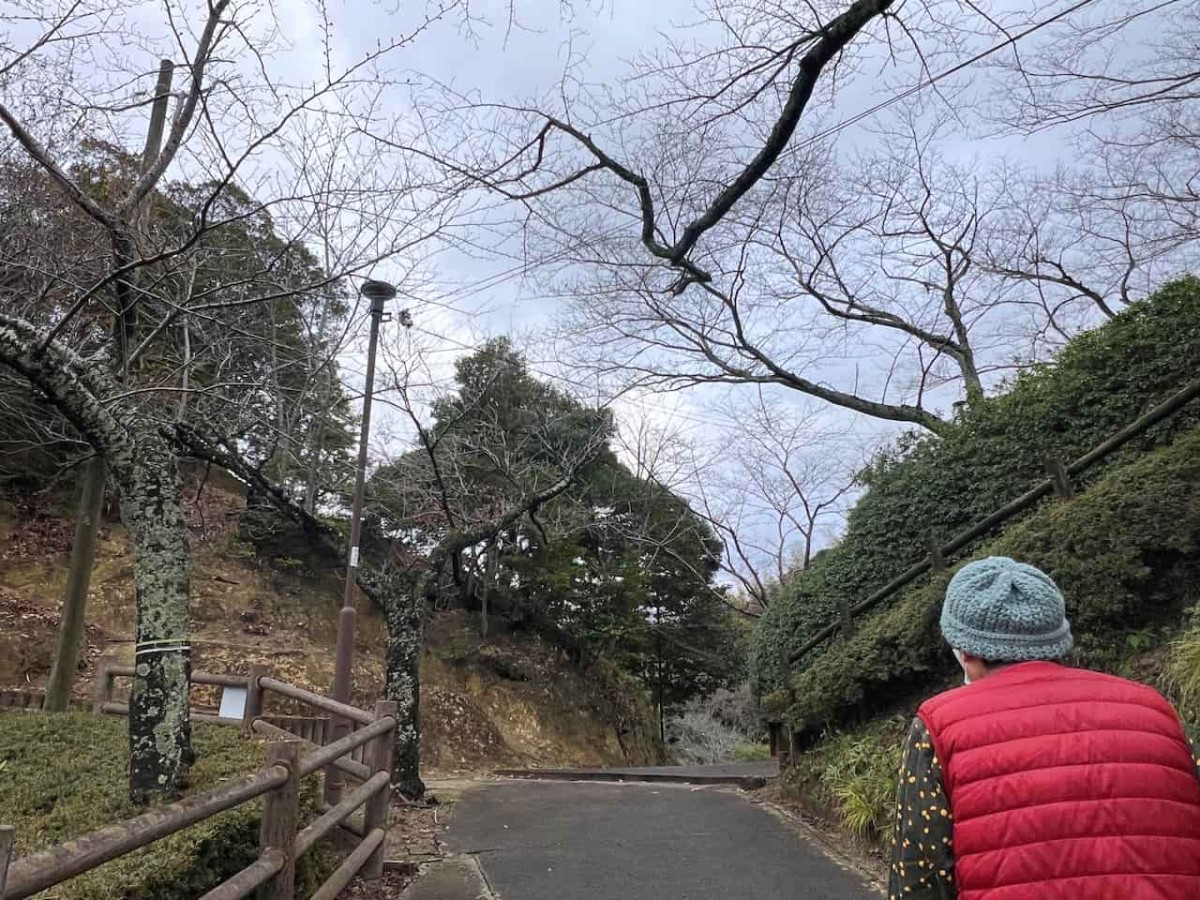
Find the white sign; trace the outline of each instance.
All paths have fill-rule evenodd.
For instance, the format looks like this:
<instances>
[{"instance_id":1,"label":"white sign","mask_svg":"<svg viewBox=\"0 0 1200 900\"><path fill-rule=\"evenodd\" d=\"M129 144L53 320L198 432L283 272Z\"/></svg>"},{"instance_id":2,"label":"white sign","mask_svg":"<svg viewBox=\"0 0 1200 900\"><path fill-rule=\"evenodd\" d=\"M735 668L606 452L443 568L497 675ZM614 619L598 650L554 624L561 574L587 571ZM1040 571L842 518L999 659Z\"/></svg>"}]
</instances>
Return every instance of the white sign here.
<instances>
[{"instance_id":1,"label":"white sign","mask_svg":"<svg viewBox=\"0 0 1200 900\"><path fill-rule=\"evenodd\" d=\"M225 687L222 691L219 712L219 716L223 718L239 719L243 718L247 700L247 687Z\"/></svg>"}]
</instances>

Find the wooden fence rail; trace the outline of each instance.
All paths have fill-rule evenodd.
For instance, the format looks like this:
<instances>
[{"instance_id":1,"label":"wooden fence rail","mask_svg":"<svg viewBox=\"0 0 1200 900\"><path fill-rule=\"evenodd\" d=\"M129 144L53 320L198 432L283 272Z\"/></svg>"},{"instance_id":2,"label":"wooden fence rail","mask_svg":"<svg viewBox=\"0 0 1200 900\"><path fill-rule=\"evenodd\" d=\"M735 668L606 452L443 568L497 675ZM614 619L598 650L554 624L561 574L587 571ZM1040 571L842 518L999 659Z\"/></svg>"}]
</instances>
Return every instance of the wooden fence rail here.
<instances>
[{"instance_id":1,"label":"wooden fence rail","mask_svg":"<svg viewBox=\"0 0 1200 900\"><path fill-rule=\"evenodd\" d=\"M793 663L839 632L848 633L853 626L853 617L858 616L885 601L927 572L939 570L951 556L1004 522L1030 509L1043 499L1053 494L1063 499L1069 499L1074 493L1068 477L1082 473L1158 423L1174 415L1200 395L1200 378L1114 434L1087 453L1067 465L1058 460L1048 459L1046 463L1049 477L1026 492L943 544L931 546L929 555L860 602L842 607L838 620L818 630L799 648L790 654L789 662Z\"/></svg>"},{"instance_id":2,"label":"wooden fence rail","mask_svg":"<svg viewBox=\"0 0 1200 900\"><path fill-rule=\"evenodd\" d=\"M238 900L258 890L262 900L295 900L295 862L336 828L361 839L312 898L333 900L357 874L376 881L382 874L392 772L392 748L396 723L396 703L379 700L371 713L267 677L259 666L246 676L193 673L193 683L248 689L244 717L237 719L194 713L193 718L243 727L243 731L281 739L269 744L268 765L253 774L10 862L14 836L12 828L0 825L0 900L21 900L263 795L264 799L258 856L255 861L204 895L200 900ZM324 768L348 774L360 783L303 829L299 828L300 780ZM334 743L326 744L328 717L263 716L264 695L271 693L299 701L358 724L359 728ZM93 709L99 713L127 715L128 705L112 701L113 679L133 675L132 667L102 663L98 668ZM350 819L361 809L361 822Z\"/></svg>"}]
</instances>

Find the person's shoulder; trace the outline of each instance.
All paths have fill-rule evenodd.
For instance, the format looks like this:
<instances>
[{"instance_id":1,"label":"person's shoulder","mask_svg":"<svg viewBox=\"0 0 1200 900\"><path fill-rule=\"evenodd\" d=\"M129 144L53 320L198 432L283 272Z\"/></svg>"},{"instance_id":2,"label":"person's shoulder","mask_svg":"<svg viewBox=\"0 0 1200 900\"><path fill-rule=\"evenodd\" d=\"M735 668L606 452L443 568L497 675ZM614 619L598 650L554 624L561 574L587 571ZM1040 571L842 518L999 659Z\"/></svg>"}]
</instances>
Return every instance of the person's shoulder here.
<instances>
[{"instance_id":1,"label":"person's shoulder","mask_svg":"<svg viewBox=\"0 0 1200 900\"><path fill-rule=\"evenodd\" d=\"M1106 684L1116 688L1160 695L1154 687L1148 684L1122 676L1088 668L1078 667L1064 667L1066 677L1091 680L1099 684Z\"/></svg>"},{"instance_id":2,"label":"person's shoulder","mask_svg":"<svg viewBox=\"0 0 1200 900\"><path fill-rule=\"evenodd\" d=\"M925 721L926 714L933 712L949 703L969 695L975 685L966 684L956 686L935 694L922 702L918 709L918 717Z\"/></svg>"}]
</instances>

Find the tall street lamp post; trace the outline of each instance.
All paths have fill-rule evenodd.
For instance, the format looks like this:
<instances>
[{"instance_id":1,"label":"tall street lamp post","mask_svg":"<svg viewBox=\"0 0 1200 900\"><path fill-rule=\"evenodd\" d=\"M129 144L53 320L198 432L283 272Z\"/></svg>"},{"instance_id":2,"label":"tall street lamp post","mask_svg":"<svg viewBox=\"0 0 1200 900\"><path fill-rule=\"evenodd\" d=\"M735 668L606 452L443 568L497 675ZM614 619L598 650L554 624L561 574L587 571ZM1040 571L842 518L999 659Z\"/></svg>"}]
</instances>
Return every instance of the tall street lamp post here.
<instances>
[{"instance_id":1,"label":"tall street lamp post","mask_svg":"<svg viewBox=\"0 0 1200 900\"><path fill-rule=\"evenodd\" d=\"M396 296L396 288L387 282L367 280L360 289L360 294L370 302L371 321L356 479L352 505L351 532L342 610L339 614L332 698L347 704L351 695L356 611L354 604L361 532L361 521L377 348L380 325L383 320L385 303ZM340 771L330 766L326 779L326 797L332 802L336 802L341 789ZM335 739L348 733L350 723L340 718L333 721Z\"/></svg>"}]
</instances>

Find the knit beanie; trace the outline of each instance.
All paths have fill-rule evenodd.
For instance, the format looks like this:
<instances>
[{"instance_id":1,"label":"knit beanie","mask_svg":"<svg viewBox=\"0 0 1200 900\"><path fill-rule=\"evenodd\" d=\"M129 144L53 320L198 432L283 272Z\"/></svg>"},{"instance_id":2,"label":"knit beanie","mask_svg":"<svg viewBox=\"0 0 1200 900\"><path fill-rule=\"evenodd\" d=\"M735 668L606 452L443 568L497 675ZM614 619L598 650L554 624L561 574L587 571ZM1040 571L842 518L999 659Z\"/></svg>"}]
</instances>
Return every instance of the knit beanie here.
<instances>
[{"instance_id":1,"label":"knit beanie","mask_svg":"<svg viewBox=\"0 0 1200 900\"><path fill-rule=\"evenodd\" d=\"M1064 657L1072 648L1073 640L1062 594L1050 577L1035 567L1004 557L990 557L967 564L954 575L948 586L940 621L942 633L951 647L989 661L1055 660Z\"/></svg>"}]
</instances>

